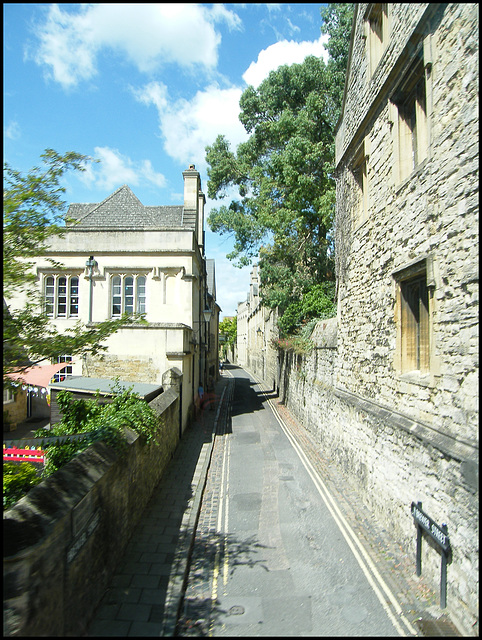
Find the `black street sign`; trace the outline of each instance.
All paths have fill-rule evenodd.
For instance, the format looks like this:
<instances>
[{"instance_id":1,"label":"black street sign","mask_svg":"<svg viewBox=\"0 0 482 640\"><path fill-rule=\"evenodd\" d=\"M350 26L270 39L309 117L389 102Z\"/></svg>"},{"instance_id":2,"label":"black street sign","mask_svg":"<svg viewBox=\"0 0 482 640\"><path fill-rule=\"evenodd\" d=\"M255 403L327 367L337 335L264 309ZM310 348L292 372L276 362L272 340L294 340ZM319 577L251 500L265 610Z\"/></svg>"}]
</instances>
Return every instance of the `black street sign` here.
<instances>
[{"instance_id":1,"label":"black street sign","mask_svg":"<svg viewBox=\"0 0 482 640\"><path fill-rule=\"evenodd\" d=\"M440 605L442 609L446 607L447 589L447 566L451 552L447 528L447 524L438 525L423 511L421 502L416 503L412 502L411 507L411 513L416 524L417 532L416 567L416 572L417 576L421 576L422 564L422 529L441 547L442 551L440 594Z\"/></svg>"},{"instance_id":2,"label":"black street sign","mask_svg":"<svg viewBox=\"0 0 482 640\"><path fill-rule=\"evenodd\" d=\"M450 548L450 541L448 535L443 529L445 525L441 527L437 524L425 513L421 509L416 503L412 502L411 507L411 512L414 519L430 536L444 551L448 551Z\"/></svg>"}]
</instances>

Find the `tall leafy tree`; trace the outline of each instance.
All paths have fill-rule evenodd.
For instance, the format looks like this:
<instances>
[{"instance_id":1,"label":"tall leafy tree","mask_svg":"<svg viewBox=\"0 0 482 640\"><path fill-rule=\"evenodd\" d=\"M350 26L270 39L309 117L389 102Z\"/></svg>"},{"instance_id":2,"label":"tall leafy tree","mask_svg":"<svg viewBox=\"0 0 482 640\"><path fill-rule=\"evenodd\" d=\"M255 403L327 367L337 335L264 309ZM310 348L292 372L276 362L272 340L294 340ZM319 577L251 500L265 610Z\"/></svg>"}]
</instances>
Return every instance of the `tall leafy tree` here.
<instances>
[{"instance_id":1,"label":"tall leafy tree","mask_svg":"<svg viewBox=\"0 0 482 640\"><path fill-rule=\"evenodd\" d=\"M61 155L48 148L42 155L43 166L35 167L25 174L13 169L7 162L4 166L3 266L4 305L3 310L4 382L8 382L6 374L46 359L51 359L63 354L94 354L104 349L103 341L124 324L137 321L137 317L124 317L118 320L98 323L93 327L85 327L80 322L68 333L59 333L51 324L43 312L40 293L35 285L34 258L46 254L46 242L52 235L61 235L65 231L64 216L67 206L63 198L65 189L59 181L67 170L85 170L86 163L90 161L88 157L72 152ZM9 305L9 301L17 294L23 292L25 303L20 309Z\"/></svg>"},{"instance_id":2,"label":"tall leafy tree","mask_svg":"<svg viewBox=\"0 0 482 640\"><path fill-rule=\"evenodd\" d=\"M251 137L233 152L227 139L219 135L214 143L206 148L206 159L208 163L208 196L214 199L225 196L228 187L236 187L239 197L230 204L211 211L207 222L214 232L234 234L234 250L227 256L242 267L259 255L263 302L271 307L278 307L281 313L318 283L333 279L333 246L331 234L334 213L335 187L333 176L334 160L334 130L340 114L344 75L341 70L346 62L352 5L331 4L323 12L325 30L335 39L330 50L332 57L326 66L322 59L310 56L303 63L280 67L256 88L249 86L240 99L240 120Z\"/></svg>"},{"instance_id":3,"label":"tall leafy tree","mask_svg":"<svg viewBox=\"0 0 482 640\"><path fill-rule=\"evenodd\" d=\"M235 345L237 337L237 322L236 318L227 317L223 319L219 324L219 334L223 336L224 338L222 345L223 354L226 355L226 350L233 347Z\"/></svg>"}]
</instances>

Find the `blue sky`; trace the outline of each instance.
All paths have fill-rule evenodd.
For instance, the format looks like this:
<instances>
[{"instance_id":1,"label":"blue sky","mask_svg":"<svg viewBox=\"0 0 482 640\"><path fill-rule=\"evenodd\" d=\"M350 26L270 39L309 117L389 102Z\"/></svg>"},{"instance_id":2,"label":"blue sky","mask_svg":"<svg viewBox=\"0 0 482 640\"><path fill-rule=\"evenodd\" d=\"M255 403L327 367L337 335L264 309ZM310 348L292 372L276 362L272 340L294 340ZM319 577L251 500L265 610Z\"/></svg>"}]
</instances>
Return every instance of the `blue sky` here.
<instances>
[{"instance_id":1,"label":"blue sky","mask_svg":"<svg viewBox=\"0 0 482 640\"><path fill-rule=\"evenodd\" d=\"M218 134L225 134L234 148L248 137L238 119L240 95L249 84L256 86L278 65L300 62L308 55L325 56L319 4L168 4L3 4L4 8L4 160L17 170L26 171L40 163L40 154L48 147L60 153L75 151L101 160L83 173L69 173L64 181L66 202L100 202L126 182L144 205L183 204L183 171L193 162L201 174L203 192L207 195L206 145L212 144ZM221 317L235 315L238 302L246 300L250 268L238 269L225 258L232 248L232 238L212 233L206 224L206 256L216 260L217 299L222 309ZM206 213L224 202L207 199Z\"/></svg>"}]
</instances>

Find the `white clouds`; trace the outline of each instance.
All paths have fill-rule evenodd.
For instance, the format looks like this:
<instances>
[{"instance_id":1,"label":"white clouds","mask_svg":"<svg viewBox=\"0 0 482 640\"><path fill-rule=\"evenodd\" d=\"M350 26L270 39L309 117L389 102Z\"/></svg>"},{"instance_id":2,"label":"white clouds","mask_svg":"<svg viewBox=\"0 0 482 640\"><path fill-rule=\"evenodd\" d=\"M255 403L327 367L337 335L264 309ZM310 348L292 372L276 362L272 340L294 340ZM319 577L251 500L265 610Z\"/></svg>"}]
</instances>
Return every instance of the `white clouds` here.
<instances>
[{"instance_id":1,"label":"white clouds","mask_svg":"<svg viewBox=\"0 0 482 640\"><path fill-rule=\"evenodd\" d=\"M13 121L4 127L4 134L5 138L7 138L11 140L15 140L20 138L21 134L20 129L18 122L14 121Z\"/></svg>"},{"instance_id":2,"label":"white clouds","mask_svg":"<svg viewBox=\"0 0 482 640\"><path fill-rule=\"evenodd\" d=\"M309 41L299 42L283 40L276 43L264 49L259 53L257 61L252 63L243 75L243 79L247 84L252 85L256 88L264 79L268 77L270 71L277 69L279 66L288 64L301 63L307 56L311 55L319 57L323 56L326 62L328 55L323 43L327 42L328 36L324 35L315 41Z\"/></svg>"},{"instance_id":3,"label":"white clouds","mask_svg":"<svg viewBox=\"0 0 482 640\"><path fill-rule=\"evenodd\" d=\"M34 57L36 62L49 68L51 77L66 88L72 87L95 76L97 72L97 58L103 49L114 50L127 58L142 72L150 72L167 63L175 63L188 70L200 65L206 69L216 68L221 37L214 24L225 21L230 29L240 28L240 21L237 15L223 6L215 4L211 9L206 5L190 3L155 3L151 4L113 3L114 4L78 5L79 11L64 10L62 5L50 5L46 23L36 26L39 45Z\"/></svg>"},{"instance_id":4,"label":"white clouds","mask_svg":"<svg viewBox=\"0 0 482 640\"><path fill-rule=\"evenodd\" d=\"M201 172L206 169L205 156L205 146L213 144L218 134L225 135L235 151L238 144L248 138L246 132L239 120L239 103L244 87L234 87L223 89L213 84L198 92L190 99L171 100L167 86L160 82L152 82L133 92L137 100L147 106L154 105L158 112L160 136L163 141L164 150L171 158L184 165L194 162ZM302 62L307 55L327 56L323 43L327 40L325 35L315 42L305 41L300 43L284 40L268 47L260 52L256 63L252 63L243 76L244 81L257 87L268 76L270 71L281 65Z\"/></svg>"},{"instance_id":5,"label":"white clouds","mask_svg":"<svg viewBox=\"0 0 482 640\"><path fill-rule=\"evenodd\" d=\"M150 160L144 160L138 163L133 162L126 156L121 154L118 150L107 147L96 147L94 156L101 162L94 164L88 165L85 172L79 175L80 179L85 183L90 185L94 184L97 188L109 191L113 190L124 184L135 186L147 184L151 184L159 188L166 186L166 180L163 175L154 171Z\"/></svg>"},{"instance_id":6,"label":"white clouds","mask_svg":"<svg viewBox=\"0 0 482 640\"><path fill-rule=\"evenodd\" d=\"M56 5L51 5L49 11L47 22L39 30L38 34L40 41L40 46L35 55L35 60L38 64L42 64L51 67L53 78L65 87L73 86L82 80L88 79L95 75L96 71L94 63L97 47L89 33L89 25L90 21L86 13L72 15L63 11Z\"/></svg>"},{"instance_id":7,"label":"white clouds","mask_svg":"<svg viewBox=\"0 0 482 640\"><path fill-rule=\"evenodd\" d=\"M213 143L217 135L224 134L234 146L248 137L238 118L239 110L239 100L243 91L239 88L222 89L214 85L196 93L192 100L182 99L170 102L167 88L162 83L154 82L135 92L136 98L146 105L154 105L158 112L160 132L166 153L181 164L195 163L197 168L202 171L205 167L205 147Z\"/></svg>"},{"instance_id":8,"label":"white clouds","mask_svg":"<svg viewBox=\"0 0 482 640\"><path fill-rule=\"evenodd\" d=\"M155 172L150 161L151 160L144 160L141 165L140 172L140 176L148 182L159 188L162 188L166 186L166 179L164 175L160 173Z\"/></svg>"}]
</instances>

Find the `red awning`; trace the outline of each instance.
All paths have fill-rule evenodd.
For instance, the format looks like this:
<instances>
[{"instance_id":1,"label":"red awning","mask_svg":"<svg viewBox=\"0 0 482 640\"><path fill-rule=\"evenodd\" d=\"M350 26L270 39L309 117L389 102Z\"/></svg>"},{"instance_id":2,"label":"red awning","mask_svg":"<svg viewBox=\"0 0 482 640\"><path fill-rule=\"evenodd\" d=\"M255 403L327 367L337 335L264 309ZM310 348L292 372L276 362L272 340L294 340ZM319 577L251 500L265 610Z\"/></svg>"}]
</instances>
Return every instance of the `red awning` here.
<instances>
[{"instance_id":1,"label":"red awning","mask_svg":"<svg viewBox=\"0 0 482 640\"><path fill-rule=\"evenodd\" d=\"M65 363L60 363L48 365L36 365L22 371L7 374L7 376L13 380L17 380L21 383L39 387L48 387L53 376L61 370L73 363L69 362L63 362Z\"/></svg>"}]
</instances>

